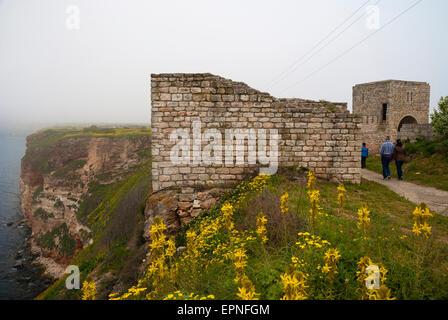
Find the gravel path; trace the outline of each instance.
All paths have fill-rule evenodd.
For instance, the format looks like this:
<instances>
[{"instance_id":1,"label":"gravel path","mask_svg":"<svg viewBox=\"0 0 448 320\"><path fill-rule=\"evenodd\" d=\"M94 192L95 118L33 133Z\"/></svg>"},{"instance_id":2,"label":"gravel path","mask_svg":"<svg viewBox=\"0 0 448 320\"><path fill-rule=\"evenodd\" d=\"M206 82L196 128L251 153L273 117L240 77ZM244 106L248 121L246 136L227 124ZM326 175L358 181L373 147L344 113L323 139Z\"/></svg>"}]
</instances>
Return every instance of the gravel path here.
<instances>
[{"instance_id":1,"label":"gravel path","mask_svg":"<svg viewBox=\"0 0 448 320\"><path fill-rule=\"evenodd\" d=\"M434 211L443 215L448 216L448 191L443 191L435 188L422 186L405 181L401 181L393 178L390 180L383 180L382 175L366 169L362 169L361 173L363 178L379 183L386 186L396 193L417 204L424 202Z\"/></svg>"}]
</instances>

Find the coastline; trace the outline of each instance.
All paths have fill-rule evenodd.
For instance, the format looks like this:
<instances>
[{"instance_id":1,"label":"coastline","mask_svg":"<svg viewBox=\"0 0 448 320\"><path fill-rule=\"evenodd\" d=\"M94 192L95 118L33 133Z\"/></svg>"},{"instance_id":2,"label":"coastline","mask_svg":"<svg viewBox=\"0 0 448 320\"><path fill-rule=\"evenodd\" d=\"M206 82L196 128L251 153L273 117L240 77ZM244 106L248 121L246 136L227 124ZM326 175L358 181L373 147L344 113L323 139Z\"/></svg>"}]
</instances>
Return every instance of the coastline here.
<instances>
[{"instance_id":1,"label":"coastline","mask_svg":"<svg viewBox=\"0 0 448 320\"><path fill-rule=\"evenodd\" d=\"M0 156L1 160L0 175L0 202L2 205L0 208L0 300L26 300L35 298L38 294L47 288L54 280L44 276L42 267L35 263L35 257L31 251L30 242L31 230L27 224L26 219L21 209L21 195L19 186L20 172L20 162L25 150L25 137L20 136L0 135L0 146L3 152Z\"/></svg>"}]
</instances>

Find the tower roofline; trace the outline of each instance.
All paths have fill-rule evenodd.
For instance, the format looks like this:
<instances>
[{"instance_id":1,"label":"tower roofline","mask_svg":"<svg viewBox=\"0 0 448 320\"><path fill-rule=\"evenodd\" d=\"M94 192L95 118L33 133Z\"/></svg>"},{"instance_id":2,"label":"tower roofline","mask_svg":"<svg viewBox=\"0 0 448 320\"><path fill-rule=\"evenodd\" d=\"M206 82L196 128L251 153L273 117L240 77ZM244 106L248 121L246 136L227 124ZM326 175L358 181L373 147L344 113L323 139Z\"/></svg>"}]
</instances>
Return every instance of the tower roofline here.
<instances>
[{"instance_id":1,"label":"tower roofline","mask_svg":"<svg viewBox=\"0 0 448 320\"><path fill-rule=\"evenodd\" d=\"M425 82L413 81L399 80L391 79L387 79L389 80L384 80L371 82L365 83L355 84L355 86L353 87L359 86L363 86L379 84L393 83L398 83L418 85L429 85L429 83Z\"/></svg>"}]
</instances>

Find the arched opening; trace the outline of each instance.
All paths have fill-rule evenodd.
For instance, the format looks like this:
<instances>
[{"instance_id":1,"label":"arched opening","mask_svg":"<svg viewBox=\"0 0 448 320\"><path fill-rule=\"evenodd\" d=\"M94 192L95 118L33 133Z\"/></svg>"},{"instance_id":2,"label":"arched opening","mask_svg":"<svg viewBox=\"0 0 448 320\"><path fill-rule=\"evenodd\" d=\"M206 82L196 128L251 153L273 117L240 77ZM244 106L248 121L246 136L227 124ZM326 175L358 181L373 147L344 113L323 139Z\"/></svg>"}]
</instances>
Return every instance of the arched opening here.
<instances>
[{"instance_id":1,"label":"arched opening","mask_svg":"<svg viewBox=\"0 0 448 320\"><path fill-rule=\"evenodd\" d=\"M407 116L403 118L400 122L398 127L398 131L400 131L403 124L414 124L418 123L416 119L414 117L410 116Z\"/></svg>"}]
</instances>

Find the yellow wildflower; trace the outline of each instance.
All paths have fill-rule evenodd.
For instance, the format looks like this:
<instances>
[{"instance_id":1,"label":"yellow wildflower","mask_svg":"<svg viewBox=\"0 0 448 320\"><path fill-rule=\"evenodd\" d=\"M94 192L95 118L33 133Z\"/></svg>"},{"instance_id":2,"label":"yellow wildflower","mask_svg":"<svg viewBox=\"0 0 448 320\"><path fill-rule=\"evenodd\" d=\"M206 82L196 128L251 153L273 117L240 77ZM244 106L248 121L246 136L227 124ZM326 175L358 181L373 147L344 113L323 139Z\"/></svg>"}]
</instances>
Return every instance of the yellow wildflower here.
<instances>
[{"instance_id":1,"label":"yellow wildflower","mask_svg":"<svg viewBox=\"0 0 448 320\"><path fill-rule=\"evenodd\" d=\"M256 234L263 244L268 241L266 225L267 224L267 220L263 213L261 212L259 212L256 224L257 225Z\"/></svg>"},{"instance_id":2,"label":"yellow wildflower","mask_svg":"<svg viewBox=\"0 0 448 320\"><path fill-rule=\"evenodd\" d=\"M369 216L370 212L368 209L366 204L363 204L361 208L358 211L358 221L357 225L359 226L363 233L365 239L367 229L370 223L370 219Z\"/></svg>"},{"instance_id":3,"label":"yellow wildflower","mask_svg":"<svg viewBox=\"0 0 448 320\"><path fill-rule=\"evenodd\" d=\"M307 297L306 288L309 288L306 284L307 276L303 272L299 270L295 270L292 266L289 266L286 272L281 276L281 280L283 285L284 295L281 300L305 300Z\"/></svg>"},{"instance_id":4,"label":"yellow wildflower","mask_svg":"<svg viewBox=\"0 0 448 320\"><path fill-rule=\"evenodd\" d=\"M414 221L412 232L416 235L418 236L423 235L427 240L431 234L431 226L428 225L427 220L433 216L430 212L428 206L424 203L423 203L418 206L415 209L413 213L413 217Z\"/></svg>"},{"instance_id":5,"label":"yellow wildflower","mask_svg":"<svg viewBox=\"0 0 448 320\"><path fill-rule=\"evenodd\" d=\"M82 300L95 300L95 297L97 293L95 282L92 281L90 282L86 280L83 283L81 291L82 291Z\"/></svg>"},{"instance_id":6,"label":"yellow wildflower","mask_svg":"<svg viewBox=\"0 0 448 320\"><path fill-rule=\"evenodd\" d=\"M289 195L286 191L281 197L281 212L284 216L288 211L289 210L288 205Z\"/></svg>"}]
</instances>

